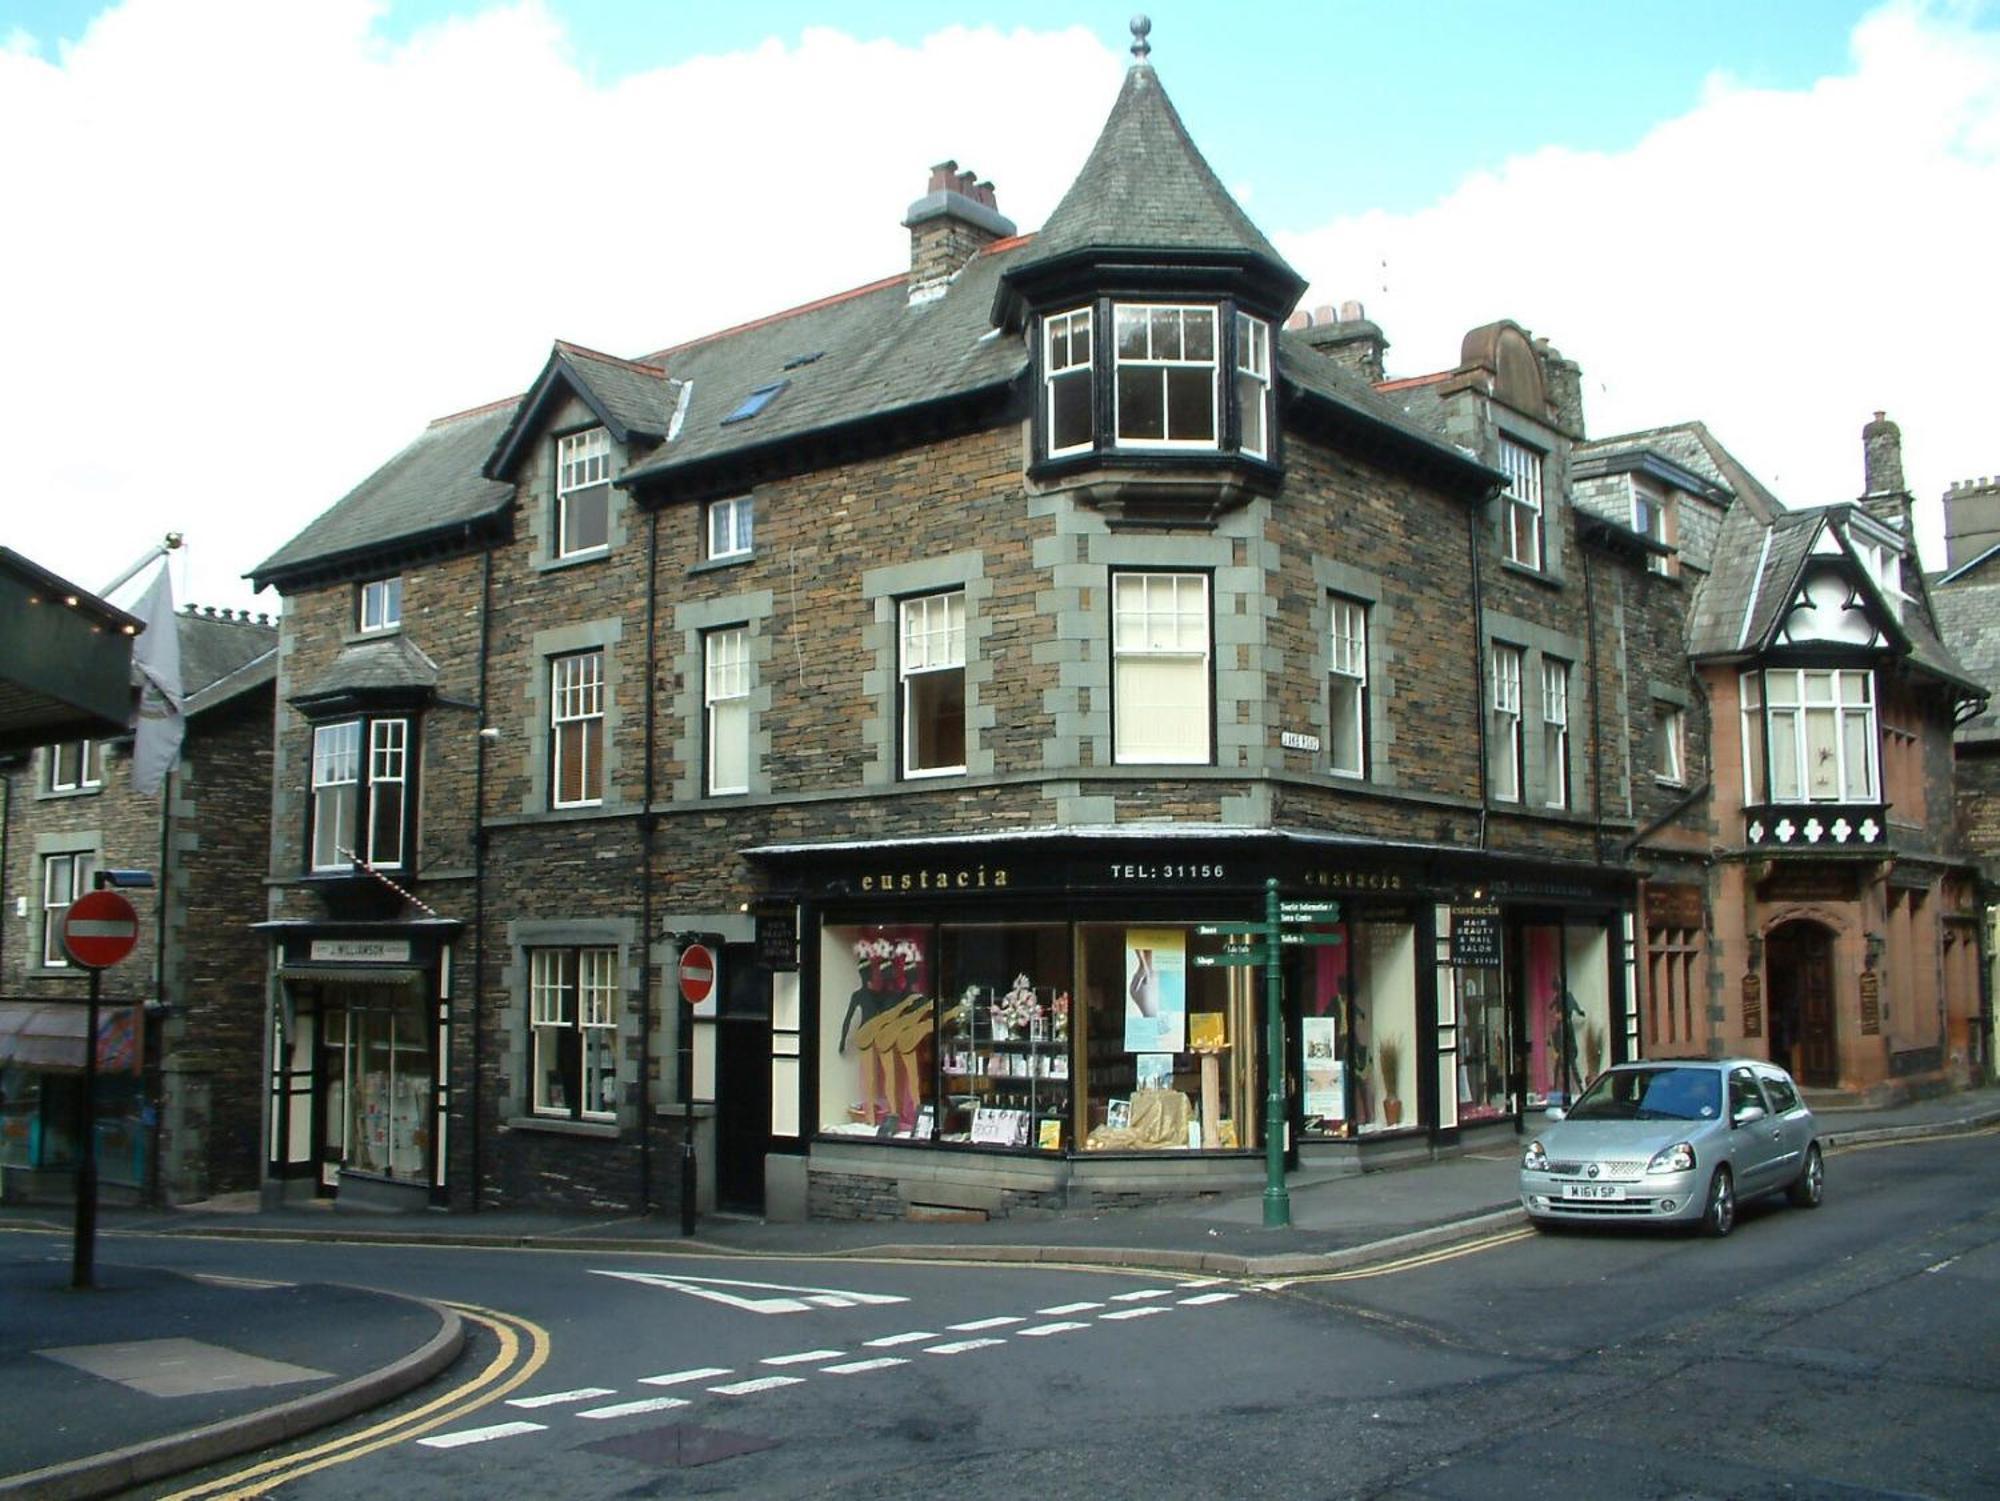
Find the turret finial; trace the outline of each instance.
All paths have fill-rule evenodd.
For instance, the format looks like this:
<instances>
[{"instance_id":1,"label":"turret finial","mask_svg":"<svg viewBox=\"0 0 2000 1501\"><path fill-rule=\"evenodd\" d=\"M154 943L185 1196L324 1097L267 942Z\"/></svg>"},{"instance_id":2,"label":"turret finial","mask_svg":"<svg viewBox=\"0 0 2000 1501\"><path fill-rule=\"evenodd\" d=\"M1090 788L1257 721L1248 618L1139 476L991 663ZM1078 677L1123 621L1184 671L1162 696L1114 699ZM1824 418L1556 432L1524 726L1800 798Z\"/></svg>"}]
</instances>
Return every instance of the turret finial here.
<instances>
[{"instance_id":1,"label":"turret finial","mask_svg":"<svg viewBox=\"0 0 2000 1501\"><path fill-rule=\"evenodd\" d=\"M1152 24L1149 17L1143 14L1137 14L1131 19L1130 28L1135 40L1130 50L1139 66L1147 66L1151 49L1147 40Z\"/></svg>"}]
</instances>

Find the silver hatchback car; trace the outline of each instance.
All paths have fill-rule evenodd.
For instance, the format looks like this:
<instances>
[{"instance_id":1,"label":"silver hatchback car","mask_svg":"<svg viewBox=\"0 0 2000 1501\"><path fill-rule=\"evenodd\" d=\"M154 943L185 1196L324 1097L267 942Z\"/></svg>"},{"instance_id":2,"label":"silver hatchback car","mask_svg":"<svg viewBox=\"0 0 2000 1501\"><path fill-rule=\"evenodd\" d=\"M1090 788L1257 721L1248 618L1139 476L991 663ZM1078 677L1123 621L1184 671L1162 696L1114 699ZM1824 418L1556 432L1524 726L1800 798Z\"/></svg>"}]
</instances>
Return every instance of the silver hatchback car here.
<instances>
[{"instance_id":1,"label":"silver hatchback car","mask_svg":"<svg viewBox=\"0 0 2000 1501\"><path fill-rule=\"evenodd\" d=\"M1551 1107L1548 1124L1523 1152L1519 1181L1521 1203L1537 1227L1589 1221L1696 1224L1709 1235L1726 1236L1734 1226L1738 1202L1781 1191L1798 1207L1815 1208L1824 1196L1824 1164L1815 1120L1786 1071L1759 1059L1644 1061L1616 1065L1597 1078L1567 1112Z\"/></svg>"}]
</instances>

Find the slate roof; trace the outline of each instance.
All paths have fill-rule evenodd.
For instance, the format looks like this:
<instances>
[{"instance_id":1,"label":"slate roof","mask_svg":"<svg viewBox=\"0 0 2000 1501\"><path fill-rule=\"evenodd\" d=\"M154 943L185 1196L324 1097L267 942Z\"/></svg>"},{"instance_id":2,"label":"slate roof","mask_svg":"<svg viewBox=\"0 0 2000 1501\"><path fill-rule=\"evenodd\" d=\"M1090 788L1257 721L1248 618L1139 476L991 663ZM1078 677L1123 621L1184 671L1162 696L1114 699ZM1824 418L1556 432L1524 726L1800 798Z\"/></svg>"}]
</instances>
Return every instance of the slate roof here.
<instances>
[{"instance_id":1,"label":"slate roof","mask_svg":"<svg viewBox=\"0 0 2000 1501\"><path fill-rule=\"evenodd\" d=\"M1786 507L1720 443L1701 421L1691 421L1579 443L1574 453L1580 458L1609 458L1629 453L1654 452L1741 500L1759 520L1768 523L1784 513Z\"/></svg>"},{"instance_id":2,"label":"slate roof","mask_svg":"<svg viewBox=\"0 0 2000 1501\"><path fill-rule=\"evenodd\" d=\"M1096 252L1121 251L1248 255L1267 262L1303 288L1305 284L1231 197L1195 145L1151 66L1142 61L1128 70L1123 87L1087 161L1015 271Z\"/></svg>"},{"instance_id":3,"label":"slate roof","mask_svg":"<svg viewBox=\"0 0 2000 1501\"><path fill-rule=\"evenodd\" d=\"M2000 688L2000 582L1933 584L1931 599L1941 633L1969 675L1991 694ZM2000 710L1990 698L1984 711L1959 726L1956 737L1963 742L2000 742Z\"/></svg>"},{"instance_id":4,"label":"slate roof","mask_svg":"<svg viewBox=\"0 0 2000 1501\"><path fill-rule=\"evenodd\" d=\"M177 615L184 714L193 715L217 706L274 679L277 659L278 626L227 612L218 614L188 611Z\"/></svg>"},{"instance_id":5,"label":"slate roof","mask_svg":"<svg viewBox=\"0 0 2000 1501\"><path fill-rule=\"evenodd\" d=\"M343 647L325 673L293 697L294 703L373 693L418 691L434 689L440 673L436 662L401 634L351 643Z\"/></svg>"},{"instance_id":6,"label":"slate roof","mask_svg":"<svg viewBox=\"0 0 2000 1501\"><path fill-rule=\"evenodd\" d=\"M486 478L482 468L513 413L515 398L435 421L405 448L248 574L256 588L307 576L428 535L491 519L505 512L512 500L512 486Z\"/></svg>"},{"instance_id":7,"label":"slate roof","mask_svg":"<svg viewBox=\"0 0 2000 1501\"><path fill-rule=\"evenodd\" d=\"M569 391L581 398L617 442L656 441L668 434L682 383L670 377L663 366L622 359L564 341L557 341L540 377L517 405L485 468L489 479L509 480L522 448L534 439L547 412Z\"/></svg>"}]
</instances>

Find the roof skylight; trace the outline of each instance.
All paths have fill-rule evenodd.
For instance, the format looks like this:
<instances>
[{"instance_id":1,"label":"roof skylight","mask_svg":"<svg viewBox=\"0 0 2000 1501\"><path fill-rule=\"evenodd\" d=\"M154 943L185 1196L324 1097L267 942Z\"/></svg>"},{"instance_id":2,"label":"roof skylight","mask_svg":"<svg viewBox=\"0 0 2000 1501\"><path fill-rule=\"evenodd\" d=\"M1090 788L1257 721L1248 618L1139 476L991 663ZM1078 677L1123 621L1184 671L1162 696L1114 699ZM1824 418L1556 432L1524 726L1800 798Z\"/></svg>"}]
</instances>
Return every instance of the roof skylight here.
<instances>
[{"instance_id":1,"label":"roof skylight","mask_svg":"<svg viewBox=\"0 0 2000 1501\"><path fill-rule=\"evenodd\" d=\"M727 425L748 420L758 415L788 387L789 381L782 380L755 389L731 412L721 420L721 425Z\"/></svg>"}]
</instances>

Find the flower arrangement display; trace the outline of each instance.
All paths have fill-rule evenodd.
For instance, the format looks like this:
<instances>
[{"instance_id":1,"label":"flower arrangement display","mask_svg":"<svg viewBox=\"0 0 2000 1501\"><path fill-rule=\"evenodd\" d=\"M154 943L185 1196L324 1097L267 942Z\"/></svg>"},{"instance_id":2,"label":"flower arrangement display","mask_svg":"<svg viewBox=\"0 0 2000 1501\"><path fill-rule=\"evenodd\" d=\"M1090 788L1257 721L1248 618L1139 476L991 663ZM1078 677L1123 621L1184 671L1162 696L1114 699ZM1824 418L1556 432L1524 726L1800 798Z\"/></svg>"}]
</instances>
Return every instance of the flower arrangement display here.
<instances>
[{"instance_id":1,"label":"flower arrangement display","mask_svg":"<svg viewBox=\"0 0 2000 1501\"><path fill-rule=\"evenodd\" d=\"M1014 986L993 1004L994 1033L996 1038L1009 1037L1027 1038L1034 1035L1042 1019L1042 1009L1026 973L1015 977Z\"/></svg>"}]
</instances>

